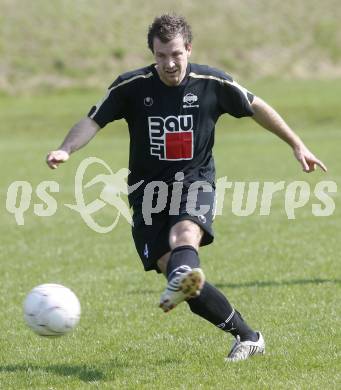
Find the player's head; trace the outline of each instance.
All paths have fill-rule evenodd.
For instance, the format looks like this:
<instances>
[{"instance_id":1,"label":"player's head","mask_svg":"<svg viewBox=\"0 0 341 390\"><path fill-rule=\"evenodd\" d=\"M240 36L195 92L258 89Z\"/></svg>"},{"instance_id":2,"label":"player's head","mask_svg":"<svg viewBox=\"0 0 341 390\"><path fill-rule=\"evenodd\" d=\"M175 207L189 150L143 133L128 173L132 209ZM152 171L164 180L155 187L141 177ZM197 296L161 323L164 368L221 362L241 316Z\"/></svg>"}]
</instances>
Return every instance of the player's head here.
<instances>
[{"instance_id":1,"label":"player's head","mask_svg":"<svg viewBox=\"0 0 341 390\"><path fill-rule=\"evenodd\" d=\"M167 14L156 18L154 20L148 31L148 45L154 55L156 61L158 73L161 79L166 85L173 86L179 85L185 75L189 57L191 53L191 49L192 35L190 26L182 16L172 15Z\"/></svg>"},{"instance_id":2,"label":"player's head","mask_svg":"<svg viewBox=\"0 0 341 390\"><path fill-rule=\"evenodd\" d=\"M182 37L186 47L192 43L192 33L190 25L187 22L184 17L173 14L165 14L155 18L151 26L149 26L148 37L148 46L150 50L154 53L154 38L158 38L162 43L166 43L172 40L178 36Z\"/></svg>"}]
</instances>

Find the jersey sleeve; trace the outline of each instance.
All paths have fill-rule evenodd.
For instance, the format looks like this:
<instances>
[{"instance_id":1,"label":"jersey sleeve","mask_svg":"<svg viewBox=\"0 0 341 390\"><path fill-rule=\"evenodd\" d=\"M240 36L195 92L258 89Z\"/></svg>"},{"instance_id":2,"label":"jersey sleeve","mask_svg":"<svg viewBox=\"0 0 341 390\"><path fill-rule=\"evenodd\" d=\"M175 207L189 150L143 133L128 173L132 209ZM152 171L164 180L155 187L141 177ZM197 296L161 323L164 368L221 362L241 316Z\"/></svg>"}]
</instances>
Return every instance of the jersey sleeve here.
<instances>
[{"instance_id":1,"label":"jersey sleeve","mask_svg":"<svg viewBox=\"0 0 341 390\"><path fill-rule=\"evenodd\" d=\"M121 119L125 117L126 107L126 97L125 99L123 88L121 88L122 81L119 76L115 81L108 89L107 94L94 106L89 110L88 117L92 119L102 128L112 121Z\"/></svg>"},{"instance_id":2,"label":"jersey sleeve","mask_svg":"<svg viewBox=\"0 0 341 390\"><path fill-rule=\"evenodd\" d=\"M220 84L218 96L220 108L223 113L227 113L237 118L248 116L252 116L254 112L251 106L254 98L254 95L246 89L233 80L231 79L225 79L220 82Z\"/></svg>"}]
</instances>

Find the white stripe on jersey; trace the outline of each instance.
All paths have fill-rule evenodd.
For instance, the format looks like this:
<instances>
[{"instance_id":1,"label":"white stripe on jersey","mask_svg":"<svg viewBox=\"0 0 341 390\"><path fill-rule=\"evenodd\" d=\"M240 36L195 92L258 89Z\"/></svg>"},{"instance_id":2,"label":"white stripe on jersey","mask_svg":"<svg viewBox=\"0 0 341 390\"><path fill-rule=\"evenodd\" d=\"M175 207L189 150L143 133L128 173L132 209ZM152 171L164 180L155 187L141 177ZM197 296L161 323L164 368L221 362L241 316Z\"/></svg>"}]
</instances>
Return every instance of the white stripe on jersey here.
<instances>
[{"instance_id":1,"label":"white stripe on jersey","mask_svg":"<svg viewBox=\"0 0 341 390\"><path fill-rule=\"evenodd\" d=\"M112 91L119 87L135 80L139 78L146 78L144 79L150 78L154 74L151 72L144 75L143 74L134 76L129 79L125 80L109 89L106 95L96 104L96 108L94 112L90 117L92 120L102 105L106 100L109 96L111 92Z\"/></svg>"},{"instance_id":2,"label":"white stripe on jersey","mask_svg":"<svg viewBox=\"0 0 341 390\"><path fill-rule=\"evenodd\" d=\"M197 74L193 72L189 72L189 77L206 79L210 79L215 80L221 83L230 85L235 87L240 90L248 101L248 93L250 93L247 89L238 84L237 82L233 80L232 82L226 79L220 78L210 75Z\"/></svg>"}]
</instances>

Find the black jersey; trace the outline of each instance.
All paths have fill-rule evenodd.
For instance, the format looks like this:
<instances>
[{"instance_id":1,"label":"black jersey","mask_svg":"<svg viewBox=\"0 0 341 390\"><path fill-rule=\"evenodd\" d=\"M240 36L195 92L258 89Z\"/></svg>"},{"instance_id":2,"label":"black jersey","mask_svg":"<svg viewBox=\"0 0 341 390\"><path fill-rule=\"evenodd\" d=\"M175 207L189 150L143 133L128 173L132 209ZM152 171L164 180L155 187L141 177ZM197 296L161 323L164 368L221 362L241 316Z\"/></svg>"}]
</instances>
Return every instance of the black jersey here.
<instances>
[{"instance_id":1,"label":"black jersey","mask_svg":"<svg viewBox=\"0 0 341 390\"><path fill-rule=\"evenodd\" d=\"M185 187L200 179L214 185L215 169L212 154L215 125L220 115L227 113L235 117L252 116L253 112L251 106L253 95L234 81L230 76L219 70L204 65L188 64L186 75L179 86L167 86L161 81L154 64L147 67L123 74L109 87L107 94L97 105L92 107L88 115L92 119L101 127L112 121L124 118L128 124L130 136L130 147L129 168L131 172L128 179L129 186L143 179L145 183L128 196L131 205L142 202L144 186L151 181L163 181L169 185L175 181L175 173L182 171L185 176L184 181Z\"/></svg>"}]
</instances>

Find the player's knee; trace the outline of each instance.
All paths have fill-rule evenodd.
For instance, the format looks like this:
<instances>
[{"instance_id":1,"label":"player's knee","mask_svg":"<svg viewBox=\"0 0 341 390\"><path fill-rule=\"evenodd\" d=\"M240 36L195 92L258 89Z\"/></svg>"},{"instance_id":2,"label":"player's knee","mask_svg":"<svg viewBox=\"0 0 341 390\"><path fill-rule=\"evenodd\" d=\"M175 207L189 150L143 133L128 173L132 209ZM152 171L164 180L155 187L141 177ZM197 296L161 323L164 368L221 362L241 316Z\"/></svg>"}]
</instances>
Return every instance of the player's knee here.
<instances>
[{"instance_id":1,"label":"player's knee","mask_svg":"<svg viewBox=\"0 0 341 390\"><path fill-rule=\"evenodd\" d=\"M202 231L200 227L196 224L190 221L182 221L172 227L170 234L170 245L172 249L181 246L186 245L190 245L197 249L198 249L202 236Z\"/></svg>"}]
</instances>

